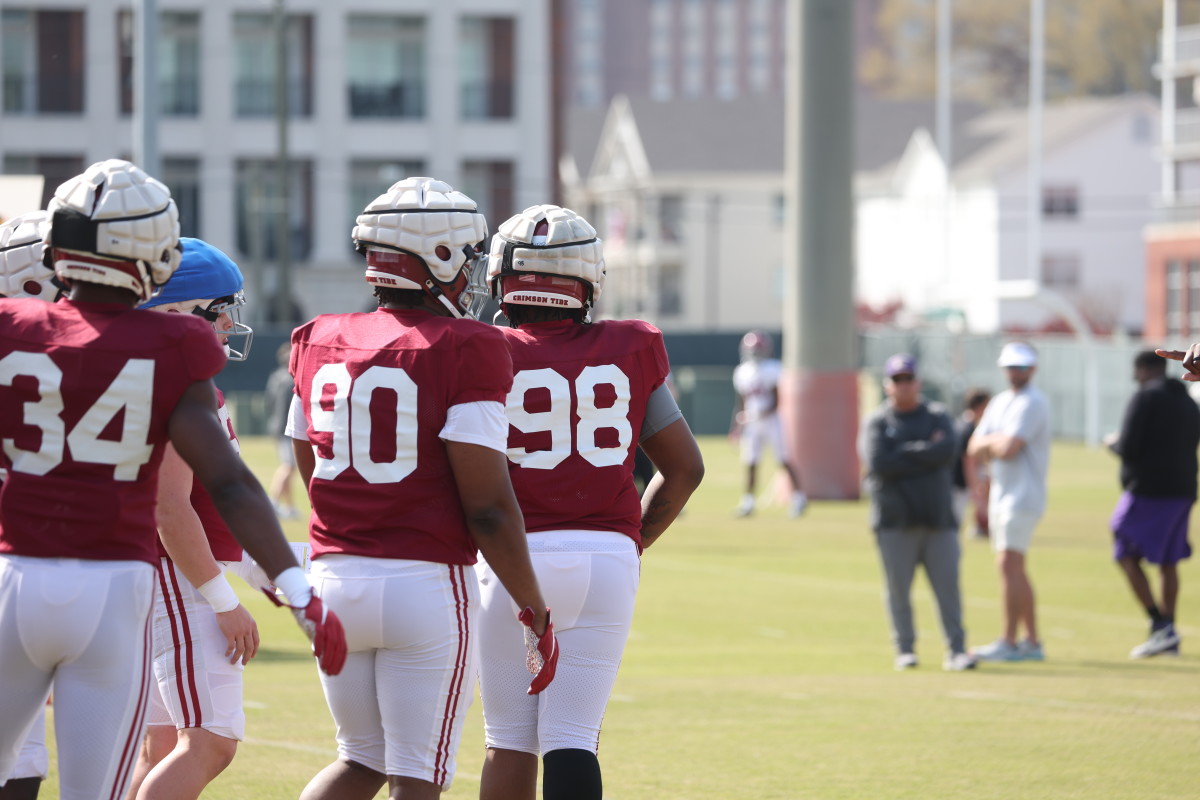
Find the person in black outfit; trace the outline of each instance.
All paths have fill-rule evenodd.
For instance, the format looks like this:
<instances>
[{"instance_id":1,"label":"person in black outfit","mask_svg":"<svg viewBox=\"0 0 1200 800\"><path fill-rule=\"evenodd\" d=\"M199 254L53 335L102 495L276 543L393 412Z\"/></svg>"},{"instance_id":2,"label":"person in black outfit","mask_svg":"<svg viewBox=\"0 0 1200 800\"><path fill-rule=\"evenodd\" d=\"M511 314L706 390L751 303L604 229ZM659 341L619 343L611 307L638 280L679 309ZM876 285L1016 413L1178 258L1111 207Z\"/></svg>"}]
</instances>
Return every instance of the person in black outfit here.
<instances>
[{"instance_id":1,"label":"person in black outfit","mask_svg":"<svg viewBox=\"0 0 1200 800\"><path fill-rule=\"evenodd\" d=\"M1179 653L1180 637L1174 625L1179 586L1178 563L1192 555L1188 535L1189 516L1197 494L1197 448L1200 443L1200 411L1180 380L1165 377L1166 359L1152 351L1139 352L1134 361L1134 378L1140 387L1127 405L1120 433L1106 438L1107 445L1121 458L1120 477L1123 492L1110 519L1114 538L1114 557L1151 621L1149 640L1131 650L1131 659ZM1161 574L1161 594L1157 602L1141 563L1145 560L1158 566Z\"/></svg>"},{"instance_id":2,"label":"person in black outfit","mask_svg":"<svg viewBox=\"0 0 1200 800\"><path fill-rule=\"evenodd\" d=\"M983 388L972 388L966 393L963 411L955 426L959 444L958 454L953 467L954 500L956 515L960 520L965 519L968 502L973 506L973 517L972 538L988 539L988 519L987 512L989 479L985 467L978 464L967 455L967 445L990 400L991 394Z\"/></svg>"}]
</instances>

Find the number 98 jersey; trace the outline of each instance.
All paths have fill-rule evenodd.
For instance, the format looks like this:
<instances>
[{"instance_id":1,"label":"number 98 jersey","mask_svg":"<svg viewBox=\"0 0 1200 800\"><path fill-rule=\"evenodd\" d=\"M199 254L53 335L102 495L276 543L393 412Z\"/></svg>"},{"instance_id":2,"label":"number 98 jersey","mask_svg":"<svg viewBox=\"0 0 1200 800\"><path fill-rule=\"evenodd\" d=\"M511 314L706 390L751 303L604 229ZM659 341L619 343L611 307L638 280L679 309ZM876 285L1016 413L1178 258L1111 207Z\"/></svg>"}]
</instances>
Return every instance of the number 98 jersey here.
<instances>
[{"instance_id":1,"label":"number 98 jersey","mask_svg":"<svg viewBox=\"0 0 1200 800\"><path fill-rule=\"evenodd\" d=\"M0 493L0 552L39 557L158 562L155 511L158 472L169 419L185 390L197 381L210 380L225 364L225 355L209 324L197 316L134 310L123 305L0 299L0 464L9 471Z\"/></svg>"},{"instance_id":2,"label":"number 98 jersey","mask_svg":"<svg viewBox=\"0 0 1200 800\"><path fill-rule=\"evenodd\" d=\"M509 423L510 474L529 532L568 529L611 531L628 535L640 545L640 502L633 479L634 455L650 394L663 383L670 369L660 330L638 319L580 324L570 321L540 322L503 330L510 341L515 375L505 408Z\"/></svg>"},{"instance_id":3,"label":"number 98 jersey","mask_svg":"<svg viewBox=\"0 0 1200 800\"><path fill-rule=\"evenodd\" d=\"M507 343L499 330L473 320L434 316L423 310L379 309L370 313L323 315L293 331L290 368L316 462L309 488L313 511L309 532L314 558L331 553L465 565L475 564L477 550L465 522L455 479L440 436L451 406L477 402L503 403L512 382L512 364Z\"/></svg>"}]
</instances>

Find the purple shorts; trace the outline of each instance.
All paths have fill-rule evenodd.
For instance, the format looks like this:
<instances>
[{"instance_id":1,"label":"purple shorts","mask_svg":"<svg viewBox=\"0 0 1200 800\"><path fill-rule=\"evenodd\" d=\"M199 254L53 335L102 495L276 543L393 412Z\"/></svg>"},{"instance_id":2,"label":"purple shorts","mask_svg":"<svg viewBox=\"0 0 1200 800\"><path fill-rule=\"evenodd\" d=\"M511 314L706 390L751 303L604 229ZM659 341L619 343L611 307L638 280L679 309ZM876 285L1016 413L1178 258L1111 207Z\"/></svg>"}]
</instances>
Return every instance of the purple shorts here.
<instances>
[{"instance_id":1,"label":"purple shorts","mask_svg":"<svg viewBox=\"0 0 1200 800\"><path fill-rule=\"evenodd\" d=\"M1188 498L1153 497L1139 496L1123 492L1111 517L1110 526L1114 534L1113 556L1116 561L1125 558L1144 559L1150 563L1171 565L1190 557L1191 549L1188 539L1188 530L1190 511L1194 501Z\"/></svg>"}]
</instances>

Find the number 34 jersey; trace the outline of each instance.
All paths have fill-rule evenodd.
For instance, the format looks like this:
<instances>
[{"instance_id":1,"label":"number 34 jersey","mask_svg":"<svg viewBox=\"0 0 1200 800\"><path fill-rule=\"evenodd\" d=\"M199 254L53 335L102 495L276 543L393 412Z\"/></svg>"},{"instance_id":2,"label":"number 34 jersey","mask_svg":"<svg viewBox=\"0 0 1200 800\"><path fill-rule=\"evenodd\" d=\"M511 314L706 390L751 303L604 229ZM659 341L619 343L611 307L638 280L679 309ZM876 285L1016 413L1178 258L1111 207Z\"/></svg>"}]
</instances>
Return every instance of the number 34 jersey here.
<instances>
[{"instance_id":1,"label":"number 34 jersey","mask_svg":"<svg viewBox=\"0 0 1200 800\"><path fill-rule=\"evenodd\" d=\"M316 461L309 489L314 510L309 529L314 558L332 553L466 565L475 564L477 549L467 528L453 473L440 435L452 406L478 402L503 403L512 382L512 364L507 343L499 330L473 320L435 316L421 310L380 309L370 313L323 315L293 331L291 370Z\"/></svg>"},{"instance_id":2,"label":"number 34 jersey","mask_svg":"<svg viewBox=\"0 0 1200 800\"><path fill-rule=\"evenodd\" d=\"M670 369L661 332L646 322L631 320L580 324L569 321L535 323L504 331L510 341L515 375L506 406L509 425L510 475L530 532L564 529L615 531L631 537L640 546L640 502L633 479L634 454L650 394L663 383Z\"/></svg>"},{"instance_id":3,"label":"number 34 jersey","mask_svg":"<svg viewBox=\"0 0 1200 800\"><path fill-rule=\"evenodd\" d=\"M158 472L169 419L184 391L196 381L208 380L224 366L225 356L209 324L197 316L134 310L121 304L0 300L0 464L9 471L0 493L0 552L37 557L157 561L155 511Z\"/></svg>"}]
</instances>

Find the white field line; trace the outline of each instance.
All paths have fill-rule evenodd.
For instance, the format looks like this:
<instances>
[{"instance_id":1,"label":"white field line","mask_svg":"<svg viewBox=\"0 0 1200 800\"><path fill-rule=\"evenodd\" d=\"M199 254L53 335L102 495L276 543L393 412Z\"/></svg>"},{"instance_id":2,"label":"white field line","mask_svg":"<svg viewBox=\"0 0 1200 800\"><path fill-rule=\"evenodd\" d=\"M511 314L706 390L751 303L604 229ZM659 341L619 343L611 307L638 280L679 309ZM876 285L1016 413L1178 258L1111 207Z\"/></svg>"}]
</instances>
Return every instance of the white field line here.
<instances>
[{"instance_id":1,"label":"white field line","mask_svg":"<svg viewBox=\"0 0 1200 800\"><path fill-rule=\"evenodd\" d=\"M1151 709L1134 706L1121 706L1015 695L1009 695L980 692L957 692L949 692L950 697L957 699L1052 708L1073 711L1177 720L1192 722L1200 722L1200 713Z\"/></svg>"}]
</instances>

